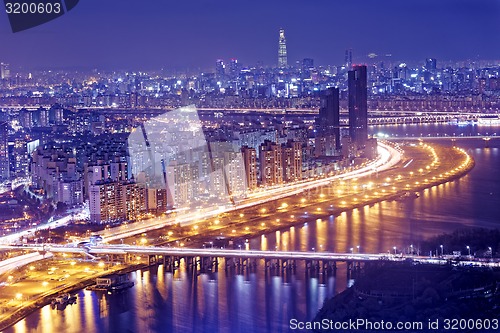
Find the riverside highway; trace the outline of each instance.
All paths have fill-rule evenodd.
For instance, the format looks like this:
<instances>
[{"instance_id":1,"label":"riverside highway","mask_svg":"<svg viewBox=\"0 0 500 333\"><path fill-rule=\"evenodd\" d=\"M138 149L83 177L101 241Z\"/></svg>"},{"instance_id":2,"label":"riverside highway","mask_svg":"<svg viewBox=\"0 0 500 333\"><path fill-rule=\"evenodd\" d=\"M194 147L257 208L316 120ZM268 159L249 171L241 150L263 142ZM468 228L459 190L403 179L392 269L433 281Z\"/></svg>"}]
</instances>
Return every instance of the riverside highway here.
<instances>
[{"instance_id":1,"label":"riverside highway","mask_svg":"<svg viewBox=\"0 0 500 333\"><path fill-rule=\"evenodd\" d=\"M52 253L47 253L41 254L37 252L32 252L34 253L30 253L23 255L17 256L1 261L0 262L0 275L15 269L19 267L27 265L33 262L52 257ZM42 251L42 249L36 251Z\"/></svg>"}]
</instances>

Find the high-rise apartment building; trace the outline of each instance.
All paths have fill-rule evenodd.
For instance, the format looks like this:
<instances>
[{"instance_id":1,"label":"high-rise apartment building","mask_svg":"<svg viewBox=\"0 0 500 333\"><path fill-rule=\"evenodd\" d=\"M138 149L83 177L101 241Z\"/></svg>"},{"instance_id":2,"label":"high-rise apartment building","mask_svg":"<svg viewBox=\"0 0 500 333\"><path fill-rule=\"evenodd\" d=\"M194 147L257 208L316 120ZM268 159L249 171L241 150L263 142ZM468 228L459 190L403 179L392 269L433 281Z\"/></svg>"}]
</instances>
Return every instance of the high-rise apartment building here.
<instances>
[{"instance_id":1,"label":"high-rise apartment building","mask_svg":"<svg viewBox=\"0 0 500 333\"><path fill-rule=\"evenodd\" d=\"M224 164L225 180L227 184L228 190L228 194L233 198L241 198L246 195L247 189L246 175L244 166L243 159L240 152L230 151L225 151L224 154Z\"/></svg>"},{"instance_id":2,"label":"high-rise apartment building","mask_svg":"<svg viewBox=\"0 0 500 333\"><path fill-rule=\"evenodd\" d=\"M245 174L247 186L249 190L253 190L253 189L257 188L257 168L258 170L257 161L257 154L255 149L244 145L241 149L244 167L245 169Z\"/></svg>"},{"instance_id":3,"label":"high-rise apartment building","mask_svg":"<svg viewBox=\"0 0 500 333\"><path fill-rule=\"evenodd\" d=\"M260 172L261 184L265 186L281 184L283 181L283 177L282 154L281 145L275 143L267 140L259 147L259 154Z\"/></svg>"},{"instance_id":4,"label":"high-rise apartment building","mask_svg":"<svg viewBox=\"0 0 500 333\"><path fill-rule=\"evenodd\" d=\"M8 122L0 122L0 180L6 180L10 177L8 146Z\"/></svg>"},{"instance_id":5,"label":"high-rise apartment building","mask_svg":"<svg viewBox=\"0 0 500 333\"><path fill-rule=\"evenodd\" d=\"M146 189L142 186L132 181L124 182L108 180L102 181L98 181L89 187L89 197L90 219L92 223L107 223L119 220L135 220L139 218L142 213L146 211Z\"/></svg>"},{"instance_id":6,"label":"high-rise apartment building","mask_svg":"<svg viewBox=\"0 0 500 333\"><path fill-rule=\"evenodd\" d=\"M291 140L289 140L284 144L282 146L282 156L283 176L283 180L287 182L296 181L302 179L302 143Z\"/></svg>"},{"instance_id":7,"label":"high-rise apartment building","mask_svg":"<svg viewBox=\"0 0 500 333\"><path fill-rule=\"evenodd\" d=\"M68 147L52 143L44 147L40 146L32 152L31 173L32 184L39 189L43 189L45 197L56 202L61 202L70 205L78 204L84 202L83 187L83 182L77 168L77 161L72 148Z\"/></svg>"},{"instance_id":8,"label":"high-rise apartment building","mask_svg":"<svg viewBox=\"0 0 500 333\"><path fill-rule=\"evenodd\" d=\"M195 201L198 191L197 187L199 182L199 177L198 166L194 166L188 163L171 162L166 168L167 190L168 208L174 208L187 207ZM217 177L213 175L214 177L210 179L211 185L211 189L218 188L222 193L224 184L223 185L222 177ZM220 187L215 187L214 182ZM218 195L219 191L217 194L212 192L214 195Z\"/></svg>"},{"instance_id":9,"label":"high-rise apartment building","mask_svg":"<svg viewBox=\"0 0 500 333\"><path fill-rule=\"evenodd\" d=\"M167 205L168 201L167 192L166 188L147 188L146 192L147 198L146 196L147 211L151 213L156 214L165 213L168 209Z\"/></svg>"},{"instance_id":10,"label":"high-rise apartment building","mask_svg":"<svg viewBox=\"0 0 500 333\"><path fill-rule=\"evenodd\" d=\"M367 129L368 125L367 102L367 67L364 65L360 65L352 67L354 68L348 72L348 98L349 120L349 134L353 142L358 149L365 146L368 135Z\"/></svg>"}]
</instances>

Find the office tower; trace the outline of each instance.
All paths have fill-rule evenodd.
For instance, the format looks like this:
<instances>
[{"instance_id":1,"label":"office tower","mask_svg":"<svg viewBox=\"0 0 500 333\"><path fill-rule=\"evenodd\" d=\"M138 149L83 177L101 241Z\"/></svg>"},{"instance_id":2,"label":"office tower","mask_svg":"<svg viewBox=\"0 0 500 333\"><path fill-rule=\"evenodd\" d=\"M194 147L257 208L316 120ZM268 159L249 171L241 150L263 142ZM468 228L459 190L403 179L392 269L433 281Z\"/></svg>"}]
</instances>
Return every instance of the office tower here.
<instances>
[{"instance_id":1,"label":"office tower","mask_svg":"<svg viewBox=\"0 0 500 333\"><path fill-rule=\"evenodd\" d=\"M266 140L259 148L259 154L260 172L261 182L264 186L281 184L283 180L282 170L283 172L282 163L282 159L281 146L273 142Z\"/></svg>"},{"instance_id":2,"label":"office tower","mask_svg":"<svg viewBox=\"0 0 500 333\"><path fill-rule=\"evenodd\" d=\"M302 62L302 70L305 71L310 70L314 68L314 60L310 58L304 58Z\"/></svg>"},{"instance_id":3,"label":"office tower","mask_svg":"<svg viewBox=\"0 0 500 333\"><path fill-rule=\"evenodd\" d=\"M436 72L437 68L437 60L433 58L428 58L427 60L426 58L426 63L425 67L427 71L434 73Z\"/></svg>"},{"instance_id":4,"label":"office tower","mask_svg":"<svg viewBox=\"0 0 500 333\"><path fill-rule=\"evenodd\" d=\"M350 70L352 65L352 49L349 49L345 51L345 65L348 70Z\"/></svg>"},{"instance_id":5,"label":"office tower","mask_svg":"<svg viewBox=\"0 0 500 333\"><path fill-rule=\"evenodd\" d=\"M9 64L4 63L0 63L0 79L9 79L10 77L10 71Z\"/></svg>"},{"instance_id":6,"label":"office tower","mask_svg":"<svg viewBox=\"0 0 500 333\"><path fill-rule=\"evenodd\" d=\"M238 62L238 59L233 59L235 58L231 59L230 58L229 69L229 74L232 80L238 76L240 70L240 66Z\"/></svg>"},{"instance_id":7,"label":"office tower","mask_svg":"<svg viewBox=\"0 0 500 333\"><path fill-rule=\"evenodd\" d=\"M244 166L247 186L249 190L254 190L257 186L257 154L255 149L244 145L241 149L243 161Z\"/></svg>"},{"instance_id":8,"label":"office tower","mask_svg":"<svg viewBox=\"0 0 500 333\"><path fill-rule=\"evenodd\" d=\"M284 29L280 29L279 32L279 39L278 60L278 67L283 68L287 67L287 53L286 42L285 33Z\"/></svg>"},{"instance_id":9,"label":"office tower","mask_svg":"<svg viewBox=\"0 0 500 333\"><path fill-rule=\"evenodd\" d=\"M8 142L8 122L0 122L0 180L7 180L10 174L9 171L9 165Z\"/></svg>"},{"instance_id":10,"label":"office tower","mask_svg":"<svg viewBox=\"0 0 500 333\"><path fill-rule=\"evenodd\" d=\"M225 66L223 60L219 59L216 62L216 78L219 80L223 78L225 74Z\"/></svg>"},{"instance_id":11,"label":"office tower","mask_svg":"<svg viewBox=\"0 0 500 333\"><path fill-rule=\"evenodd\" d=\"M48 127L49 125L49 110L44 108L39 108L41 109L37 110L39 114L39 119L38 126L41 127Z\"/></svg>"},{"instance_id":12,"label":"office tower","mask_svg":"<svg viewBox=\"0 0 500 333\"><path fill-rule=\"evenodd\" d=\"M332 87L322 92L320 102L319 116L316 120L316 151L315 155L318 157L323 156L337 156L341 148L340 135L340 119L339 96L339 89Z\"/></svg>"},{"instance_id":13,"label":"office tower","mask_svg":"<svg viewBox=\"0 0 500 333\"><path fill-rule=\"evenodd\" d=\"M283 176L283 180L287 182L301 180L302 178L302 145L300 142L289 140L282 145L282 154Z\"/></svg>"},{"instance_id":14,"label":"office tower","mask_svg":"<svg viewBox=\"0 0 500 333\"><path fill-rule=\"evenodd\" d=\"M358 66L354 66L353 69L348 72L348 97L349 119L349 134L353 142L358 149L364 147L368 136L367 131L368 122L367 111L367 67L363 64Z\"/></svg>"}]
</instances>

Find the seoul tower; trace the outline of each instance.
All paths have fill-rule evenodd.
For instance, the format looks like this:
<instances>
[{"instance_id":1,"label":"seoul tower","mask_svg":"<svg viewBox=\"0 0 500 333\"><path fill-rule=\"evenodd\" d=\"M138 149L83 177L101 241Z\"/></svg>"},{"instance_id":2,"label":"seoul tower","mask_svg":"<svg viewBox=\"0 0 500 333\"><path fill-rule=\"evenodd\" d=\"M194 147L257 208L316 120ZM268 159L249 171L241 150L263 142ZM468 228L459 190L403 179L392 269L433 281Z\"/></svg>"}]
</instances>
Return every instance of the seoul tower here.
<instances>
[{"instance_id":1,"label":"seoul tower","mask_svg":"<svg viewBox=\"0 0 500 333\"><path fill-rule=\"evenodd\" d=\"M287 55L286 42L285 33L284 29L281 28L279 31L279 39L278 60L278 64L279 68L283 68L287 67Z\"/></svg>"}]
</instances>

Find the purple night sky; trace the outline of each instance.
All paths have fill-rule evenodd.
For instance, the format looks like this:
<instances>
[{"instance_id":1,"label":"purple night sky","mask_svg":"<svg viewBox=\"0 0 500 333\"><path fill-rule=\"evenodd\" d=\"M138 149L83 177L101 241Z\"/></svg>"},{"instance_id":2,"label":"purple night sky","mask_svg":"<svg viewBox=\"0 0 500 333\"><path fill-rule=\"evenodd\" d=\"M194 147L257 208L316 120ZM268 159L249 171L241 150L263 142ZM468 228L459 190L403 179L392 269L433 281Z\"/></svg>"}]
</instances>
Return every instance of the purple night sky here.
<instances>
[{"instance_id":1,"label":"purple night sky","mask_svg":"<svg viewBox=\"0 0 500 333\"><path fill-rule=\"evenodd\" d=\"M491 0L212 0L173 1L169 0L82 0L76 8L56 20L24 32L12 34L5 11L0 14L0 61L11 63L12 67L49 68L80 67L84 68L123 69L197 68L210 69L217 58L238 58L241 62L254 65L258 60L269 66L277 63L277 49L278 29L282 27L286 29L289 63L308 57L314 58L317 64L342 64L345 48L353 48L354 61L366 61L366 55L372 52L381 55L391 53L393 60L422 61L428 56L441 60L500 59L500 1Z\"/></svg>"}]
</instances>

